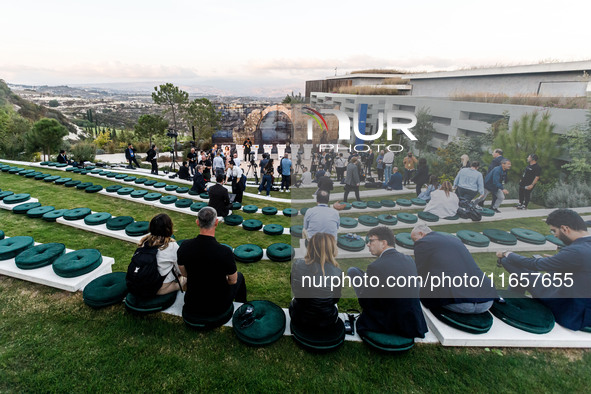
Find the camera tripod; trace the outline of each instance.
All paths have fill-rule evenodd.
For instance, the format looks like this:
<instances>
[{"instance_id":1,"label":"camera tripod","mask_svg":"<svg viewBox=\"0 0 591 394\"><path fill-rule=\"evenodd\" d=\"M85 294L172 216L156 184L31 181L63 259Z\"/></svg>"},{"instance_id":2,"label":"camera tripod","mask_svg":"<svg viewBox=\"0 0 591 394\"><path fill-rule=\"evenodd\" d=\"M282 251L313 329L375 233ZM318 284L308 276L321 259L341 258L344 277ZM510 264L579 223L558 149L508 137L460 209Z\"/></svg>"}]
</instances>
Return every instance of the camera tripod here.
<instances>
[{"instance_id":1,"label":"camera tripod","mask_svg":"<svg viewBox=\"0 0 591 394\"><path fill-rule=\"evenodd\" d=\"M247 170L245 175L248 180L248 175L252 172L254 176L255 180L255 181L258 185L259 181L259 180L257 168L258 167L256 163L253 163L251 160L251 163L247 165Z\"/></svg>"}]
</instances>

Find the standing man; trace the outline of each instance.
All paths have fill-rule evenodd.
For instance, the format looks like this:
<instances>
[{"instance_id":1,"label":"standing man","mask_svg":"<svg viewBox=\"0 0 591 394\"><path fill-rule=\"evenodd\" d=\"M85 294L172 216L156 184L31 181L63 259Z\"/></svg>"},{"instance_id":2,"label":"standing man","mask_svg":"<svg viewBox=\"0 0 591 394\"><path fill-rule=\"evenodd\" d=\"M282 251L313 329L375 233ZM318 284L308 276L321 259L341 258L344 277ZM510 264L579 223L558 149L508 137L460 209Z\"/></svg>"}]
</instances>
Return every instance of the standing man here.
<instances>
[{"instance_id":1,"label":"standing man","mask_svg":"<svg viewBox=\"0 0 591 394\"><path fill-rule=\"evenodd\" d=\"M153 144L149 150L147 152L147 156L146 160L151 163L152 168L151 169L151 174L158 175L158 168L156 156L156 145Z\"/></svg>"},{"instance_id":2,"label":"standing man","mask_svg":"<svg viewBox=\"0 0 591 394\"><path fill-rule=\"evenodd\" d=\"M533 189L538 182L540 178L541 172L541 167L537 164L538 156L535 154L530 154L527 158L528 165L525 170L523 174L522 178L519 184L519 204L517 205L517 209L527 209L527 206L530 200L531 194Z\"/></svg>"},{"instance_id":3,"label":"standing man","mask_svg":"<svg viewBox=\"0 0 591 394\"><path fill-rule=\"evenodd\" d=\"M504 188L504 183L507 178L507 172L511 167L511 162L507 159L503 159L500 166L496 166L491 172L487 174L484 184L485 189L489 191L494 197L494 201L491 206L491 209L497 213L500 213L499 208L509 191Z\"/></svg>"},{"instance_id":4,"label":"standing man","mask_svg":"<svg viewBox=\"0 0 591 394\"><path fill-rule=\"evenodd\" d=\"M385 176L385 184L389 183L389 180L392 173L392 169L394 158L394 152L388 150L384 155L383 159Z\"/></svg>"},{"instance_id":5,"label":"standing man","mask_svg":"<svg viewBox=\"0 0 591 394\"><path fill-rule=\"evenodd\" d=\"M223 160L221 152L219 152L215 157L213 160L213 164L212 165L213 169L213 173L216 177L216 179L219 174L223 176L225 168L224 160Z\"/></svg>"},{"instance_id":6,"label":"standing man","mask_svg":"<svg viewBox=\"0 0 591 394\"><path fill-rule=\"evenodd\" d=\"M228 190L223 186L224 182L224 175L216 175L216 184L208 188L209 199L208 206L213 207L219 216L226 217L229 213L230 209L232 205L230 201Z\"/></svg>"},{"instance_id":7,"label":"standing man","mask_svg":"<svg viewBox=\"0 0 591 394\"><path fill-rule=\"evenodd\" d=\"M378 180L382 182L383 182L384 178L384 164L383 160L384 156L384 152L382 149L377 157L376 161L376 165Z\"/></svg>"},{"instance_id":8,"label":"standing man","mask_svg":"<svg viewBox=\"0 0 591 394\"><path fill-rule=\"evenodd\" d=\"M129 163L129 164L128 168L133 169L135 169L132 164L133 162L138 167L140 166L139 165L136 159L135 151L136 151L131 143L128 143L128 146L125 151L125 156Z\"/></svg>"},{"instance_id":9,"label":"standing man","mask_svg":"<svg viewBox=\"0 0 591 394\"><path fill-rule=\"evenodd\" d=\"M229 161L234 160L235 165L240 168L241 159L237 157L237 153L234 153L230 159L231 160Z\"/></svg>"},{"instance_id":10,"label":"standing man","mask_svg":"<svg viewBox=\"0 0 591 394\"><path fill-rule=\"evenodd\" d=\"M405 168L404 179L404 186L405 186L410 183L412 176L415 171L415 166L418 162L417 158L413 156L413 152L408 152L407 156L403 160L403 164Z\"/></svg>"},{"instance_id":11,"label":"standing man","mask_svg":"<svg viewBox=\"0 0 591 394\"><path fill-rule=\"evenodd\" d=\"M280 162L281 173L282 179L280 192L284 192L284 186L286 192L289 192L291 181L291 171L292 163L288 156L286 152Z\"/></svg>"},{"instance_id":12,"label":"standing man","mask_svg":"<svg viewBox=\"0 0 591 394\"><path fill-rule=\"evenodd\" d=\"M229 165L227 173L228 181L231 181L232 189L232 193L236 195L234 201L237 202L242 203L243 194L244 190L245 183L245 179L243 179L243 172L241 168L237 166L233 160L229 161Z\"/></svg>"},{"instance_id":13,"label":"standing man","mask_svg":"<svg viewBox=\"0 0 591 394\"><path fill-rule=\"evenodd\" d=\"M335 165L337 180L337 182L342 182L344 179L344 174L348 163L346 159L343 157L343 153L339 153L338 157L335 161Z\"/></svg>"},{"instance_id":14,"label":"standing man","mask_svg":"<svg viewBox=\"0 0 591 394\"><path fill-rule=\"evenodd\" d=\"M476 195L484 195L484 182L482 174L478 171L479 165L479 161L472 161L470 168L462 168L458 173L454 181L454 187L456 187L456 193L460 200L472 201Z\"/></svg>"},{"instance_id":15,"label":"standing man","mask_svg":"<svg viewBox=\"0 0 591 394\"><path fill-rule=\"evenodd\" d=\"M266 153L265 152L262 156L262 158L259 163L260 176L262 180L265 174L265 166L266 168L268 161L269 163L269 159Z\"/></svg>"},{"instance_id":16,"label":"standing man","mask_svg":"<svg viewBox=\"0 0 591 394\"><path fill-rule=\"evenodd\" d=\"M487 175L496 167L500 165L502 160L504 160L503 154L503 150L496 148L498 149L494 149L493 154L492 152L493 159L489 167L488 168L486 175ZM479 206L483 207L484 205L484 201L490 192L485 188L484 193L483 195L476 200ZM493 205L495 201L495 196L493 196L493 203L492 201Z\"/></svg>"},{"instance_id":17,"label":"standing man","mask_svg":"<svg viewBox=\"0 0 591 394\"><path fill-rule=\"evenodd\" d=\"M373 163L375 159L375 157L374 152L370 149L367 154L365 160L365 173L366 177L371 177L371 171Z\"/></svg>"},{"instance_id":18,"label":"standing man","mask_svg":"<svg viewBox=\"0 0 591 394\"><path fill-rule=\"evenodd\" d=\"M195 148L191 148L190 152L187 154L187 158L189 166L191 172L191 176L195 174L195 168L197 164L197 153L195 152Z\"/></svg>"},{"instance_id":19,"label":"standing man","mask_svg":"<svg viewBox=\"0 0 591 394\"><path fill-rule=\"evenodd\" d=\"M244 141L243 145L244 149L244 161L248 161L250 158L251 149L252 145L250 138L248 138Z\"/></svg>"}]
</instances>

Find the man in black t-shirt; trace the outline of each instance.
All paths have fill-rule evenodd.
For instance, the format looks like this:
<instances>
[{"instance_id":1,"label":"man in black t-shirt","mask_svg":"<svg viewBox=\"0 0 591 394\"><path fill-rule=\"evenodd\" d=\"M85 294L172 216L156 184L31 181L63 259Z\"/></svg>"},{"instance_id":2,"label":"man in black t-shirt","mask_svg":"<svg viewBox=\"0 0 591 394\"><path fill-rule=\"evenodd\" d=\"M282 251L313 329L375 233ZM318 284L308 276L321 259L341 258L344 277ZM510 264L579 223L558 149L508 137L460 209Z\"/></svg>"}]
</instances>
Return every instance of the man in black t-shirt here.
<instances>
[{"instance_id":1,"label":"man in black t-shirt","mask_svg":"<svg viewBox=\"0 0 591 394\"><path fill-rule=\"evenodd\" d=\"M195 148L191 148L190 152L187 155L188 162L191 173L193 176L195 173L195 168L197 164L197 154L195 150Z\"/></svg>"},{"instance_id":2,"label":"man in black t-shirt","mask_svg":"<svg viewBox=\"0 0 591 394\"><path fill-rule=\"evenodd\" d=\"M250 138L247 138L247 140L245 140L243 144L244 150L244 160L245 162L249 160L250 160L250 156L252 144Z\"/></svg>"},{"instance_id":3,"label":"man in black t-shirt","mask_svg":"<svg viewBox=\"0 0 591 394\"><path fill-rule=\"evenodd\" d=\"M187 289L184 300L183 314L187 313L211 317L221 315L229 309L233 301L242 302L247 302L246 296L247 292L243 274L237 271L232 250L226 246L220 244L215 238L215 230L218 224L217 213L212 207L204 207L199 211L197 222L201 232L196 238L185 240L179 248L177 255L179 268L183 276L187 276Z\"/></svg>"},{"instance_id":4,"label":"man in black t-shirt","mask_svg":"<svg viewBox=\"0 0 591 394\"><path fill-rule=\"evenodd\" d=\"M532 191L534 187L538 182L540 178L541 172L541 167L537 163L538 157L536 154L532 154L527 157L528 165L524 172L521 180L519 184L519 203L516 208L519 209L526 209L529 202Z\"/></svg>"}]
</instances>

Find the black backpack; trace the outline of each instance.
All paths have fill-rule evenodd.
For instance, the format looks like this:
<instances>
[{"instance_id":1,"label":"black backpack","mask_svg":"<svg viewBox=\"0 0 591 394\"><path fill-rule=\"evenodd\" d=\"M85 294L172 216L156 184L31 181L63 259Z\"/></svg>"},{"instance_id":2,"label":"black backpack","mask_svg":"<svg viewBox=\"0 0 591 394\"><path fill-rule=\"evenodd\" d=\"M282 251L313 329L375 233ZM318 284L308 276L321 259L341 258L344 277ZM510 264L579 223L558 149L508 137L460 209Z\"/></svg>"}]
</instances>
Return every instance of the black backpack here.
<instances>
[{"instance_id":1,"label":"black backpack","mask_svg":"<svg viewBox=\"0 0 591 394\"><path fill-rule=\"evenodd\" d=\"M144 247L137 248L132 258L127 271L126 278L127 287L130 293L140 297L154 297L162 285L165 277L159 274L156 255L158 251L158 247Z\"/></svg>"}]
</instances>

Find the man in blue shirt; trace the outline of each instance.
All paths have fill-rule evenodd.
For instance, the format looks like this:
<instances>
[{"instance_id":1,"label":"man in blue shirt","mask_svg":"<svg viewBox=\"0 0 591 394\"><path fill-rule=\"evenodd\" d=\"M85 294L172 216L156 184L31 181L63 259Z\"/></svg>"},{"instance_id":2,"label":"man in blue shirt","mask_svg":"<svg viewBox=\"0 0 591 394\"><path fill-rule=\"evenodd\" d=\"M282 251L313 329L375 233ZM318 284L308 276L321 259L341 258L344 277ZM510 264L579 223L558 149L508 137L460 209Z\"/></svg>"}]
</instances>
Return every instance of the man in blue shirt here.
<instances>
[{"instance_id":1,"label":"man in blue shirt","mask_svg":"<svg viewBox=\"0 0 591 394\"><path fill-rule=\"evenodd\" d=\"M402 174L398 171L398 167L392 167L392 172L387 183L384 184L387 190L400 190L404 189L402 184L403 180Z\"/></svg>"},{"instance_id":2,"label":"man in blue shirt","mask_svg":"<svg viewBox=\"0 0 591 394\"><path fill-rule=\"evenodd\" d=\"M330 193L325 190L319 190L316 196L317 206L307 210L304 219L304 230L306 233L307 239L311 239L316 233L327 233L337 238L337 234L340 223L340 217L338 211L328 206Z\"/></svg>"},{"instance_id":3,"label":"man in blue shirt","mask_svg":"<svg viewBox=\"0 0 591 394\"><path fill-rule=\"evenodd\" d=\"M458 173L454 181L454 187L456 187L456 193L460 199L471 201L477 194L484 195L484 182L482 174L478 171L479 165L478 160L471 163L471 168L462 168Z\"/></svg>"},{"instance_id":4,"label":"man in blue shirt","mask_svg":"<svg viewBox=\"0 0 591 394\"><path fill-rule=\"evenodd\" d=\"M507 159L503 159L500 166L495 167L492 171L487 174L484 183L484 188L493 194L493 201L491 207L491 209L497 213L501 213L498 209L501 204L504 200L506 195L509 191L505 189L503 184L506 180L507 176L507 172L511 167L511 162Z\"/></svg>"},{"instance_id":5,"label":"man in blue shirt","mask_svg":"<svg viewBox=\"0 0 591 394\"><path fill-rule=\"evenodd\" d=\"M527 289L535 299L536 297L552 311L558 324L575 331L591 327L591 259L591 236L583 219L575 211L568 209L559 209L552 212L545 221L550 227L550 231L568 246L560 249L556 255L548 255L542 258L528 258L508 251L502 252L497 252L500 262L507 271L513 274L518 274L520 279L519 284L524 284L524 278L528 279L528 286L512 289L523 292Z\"/></svg>"},{"instance_id":6,"label":"man in blue shirt","mask_svg":"<svg viewBox=\"0 0 591 394\"><path fill-rule=\"evenodd\" d=\"M288 153L285 153L283 158L280 161L281 173L282 179L280 193L285 191L289 192L291 177L291 170L292 162L288 157Z\"/></svg>"},{"instance_id":7,"label":"man in blue shirt","mask_svg":"<svg viewBox=\"0 0 591 394\"><path fill-rule=\"evenodd\" d=\"M505 159L503 156L503 151L500 149L495 149L492 154L493 158L492 162L488 168L486 175L487 175L495 168L501 164L501 161ZM490 192L485 188L484 190L484 194L475 201L482 207L484 206L484 201ZM493 195L493 203L495 199Z\"/></svg>"}]
</instances>

